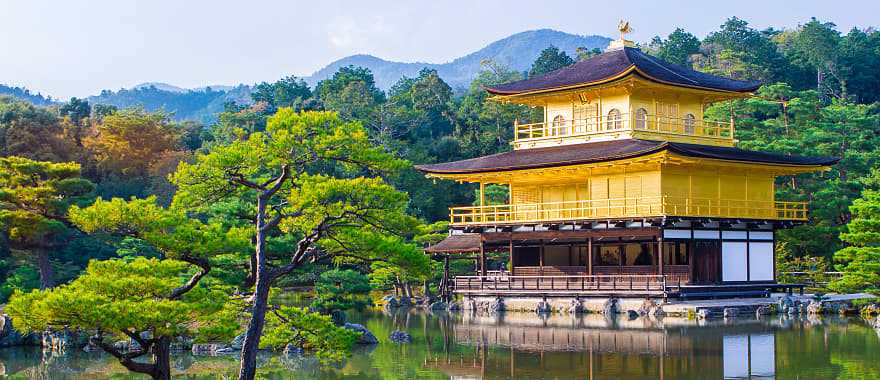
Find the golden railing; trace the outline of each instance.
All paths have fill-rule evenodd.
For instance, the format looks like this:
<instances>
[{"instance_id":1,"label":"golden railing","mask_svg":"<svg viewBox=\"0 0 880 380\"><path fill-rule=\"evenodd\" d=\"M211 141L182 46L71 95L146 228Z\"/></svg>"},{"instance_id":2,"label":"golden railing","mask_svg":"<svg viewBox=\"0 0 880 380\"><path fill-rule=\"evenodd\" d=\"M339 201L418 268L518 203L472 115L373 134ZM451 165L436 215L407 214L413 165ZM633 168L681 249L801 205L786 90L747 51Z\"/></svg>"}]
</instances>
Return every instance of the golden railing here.
<instances>
[{"instance_id":1,"label":"golden railing","mask_svg":"<svg viewBox=\"0 0 880 380\"><path fill-rule=\"evenodd\" d=\"M521 223L616 218L662 216L683 216L787 220L807 220L807 202L762 201L746 200L657 196L653 197L626 198L500 205L455 207L450 209L450 222L455 225Z\"/></svg>"},{"instance_id":2,"label":"golden railing","mask_svg":"<svg viewBox=\"0 0 880 380\"><path fill-rule=\"evenodd\" d=\"M582 119L549 121L540 123L522 124L515 122L514 141L525 141L580 136L611 134L626 131L636 131L651 132L663 135L668 135L730 140L734 139L734 129L730 123L686 118L669 117L653 115L642 115L621 114L600 116Z\"/></svg>"}]
</instances>

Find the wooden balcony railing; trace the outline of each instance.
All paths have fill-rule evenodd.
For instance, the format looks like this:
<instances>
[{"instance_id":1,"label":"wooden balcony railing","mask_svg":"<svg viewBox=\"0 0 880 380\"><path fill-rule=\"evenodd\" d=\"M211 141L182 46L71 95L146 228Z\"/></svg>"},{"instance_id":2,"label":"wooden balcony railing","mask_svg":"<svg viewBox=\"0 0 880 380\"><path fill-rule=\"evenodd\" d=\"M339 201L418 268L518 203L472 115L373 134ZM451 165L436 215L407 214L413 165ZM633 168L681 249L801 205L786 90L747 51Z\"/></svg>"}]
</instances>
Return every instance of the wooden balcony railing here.
<instances>
[{"instance_id":1,"label":"wooden balcony railing","mask_svg":"<svg viewBox=\"0 0 880 380\"><path fill-rule=\"evenodd\" d=\"M713 121L651 115L642 115L621 114L592 117L585 119L563 120L526 124L515 123L514 130L515 142L520 142L567 137L609 134L618 133L622 131L635 131L650 132L665 135L682 136L726 140L732 142L734 137L734 128L730 123Z\"/></svg>"},{"instance_id":2,"label":"wooden balcony railing","mask_svg":"<svg viewBox=\"0 0 880 380\"><path fill-rule=\"evenodd\" d=\"M455 225L526 223L634 217L679 216L788 220L808 220L807 202L761 201L728 199L692 198L658 196L654 197L627 198L499 205L455 207L450 209L450 223Z\"/></svg>"},{"instance_id":3,"label":"wooden balcony railing","mask_svg":"<svg viewBox=\"0 0 880 380\"><path fill-rule=\"evenodd\" d=\"M555 291L584 292L621 292L662 293L667 291L669 285L676 288L683 285L677 281L669 282L667 276L661 275L583 275L581 276L456 276L453 282L455 291L460 293L492 291L542 292Z\"/></svg>"}]
</instances>

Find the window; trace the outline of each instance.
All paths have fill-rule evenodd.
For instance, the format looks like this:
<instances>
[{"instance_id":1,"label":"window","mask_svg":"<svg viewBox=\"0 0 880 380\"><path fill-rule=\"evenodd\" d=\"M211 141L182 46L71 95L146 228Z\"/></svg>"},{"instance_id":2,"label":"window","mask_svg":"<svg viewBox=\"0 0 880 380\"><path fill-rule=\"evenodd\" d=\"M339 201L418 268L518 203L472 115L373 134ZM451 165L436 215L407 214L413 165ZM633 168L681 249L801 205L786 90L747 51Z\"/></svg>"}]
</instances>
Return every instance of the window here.
<instances>
[{"instance_id":1,"label":"window","mask_svg":"<svg viewBox=\"0 0 880 380\"><path fill-rule=\"evenodd\" d=\"M684 122L684 130L685 134L687 134L691 135L695 133L695 124L696 120L694 115L690 113L689 113L685 115Z\"/></svg>"},{"instance_id":2,"label":"window","mask_svg":"<svg viewBox=\"0 0 880 380\"><path fill-rule=\"evenodd\" d=\"M620 266L621 251L622 245L600 245L595 247L595 256L594 265L601 266Z\"/></svg>"},{"instance_id":3,"label":"window","mask_svg":"<svg viewBox=\"0 0 880 380\"><path fill-rule=\"evenodd\" d=\"M566 123L565 118L561 115L556 115L553 120L553 135L568 135L568 127Z\"/></svg>"},{"instance_id":4,"label":"window","mask_svg":"<svg viewBox=\"0 0 880 380\"><path fill-rule=\"evenodd\" d=\"M606 129L610 130L614 129L614 130L622 128L622 121L621 114L619 110L615 108L609 111L607 118L607 124Z\"/></svg>"},{"instance_id":5,"label":"window","mask_svg":"<svg viewBox=\"0 0 880 380\"><path fill-rule=\"evenodd\" d=\"M629 266L649 266L654 264L653 244L649 243L643 243L639 244L625 244L625 260L624 265Z\"/></svg>"},{"instance_id":6,"label":"window","mask_svg":"<svg viewBox=\"0 0 880 380\"><path fill-rule=\"evenodd\" d=\"M529 266L539 266L540 262L540 247L515 247L513 256L514 262L514 266L518 267Z\"/></svg>"},{"instance_id":7,"label":"window","mask_svg":"<svg viewBox=\"0 0 880 380\"><path fill-rule=\"evenodd\" d=\"M635 113L635 129L647 129L648 114L646 109L642 108L638 108Z\"/></svg>"},{"instance_id":8,"label":"window","mask_svg":"<svg viewBox=\"0 0 880 380\"><path fill-rule=\"evenodd\" d=\"M590 132L595 131L598 108L597 104L580 104L573 107L573 115L574 133L581 133Z\"/></svg>"},{"instance_id":9,"label":"window","mask_svg":"<svg viewBox=\"0 0 880 380\"><path fill-rule=\"evenodd\" d=\"M664 265L688 265L689 257L688 246L688 242L664 242L663 250L664 260Z\"/></svg>"}]
</instances>

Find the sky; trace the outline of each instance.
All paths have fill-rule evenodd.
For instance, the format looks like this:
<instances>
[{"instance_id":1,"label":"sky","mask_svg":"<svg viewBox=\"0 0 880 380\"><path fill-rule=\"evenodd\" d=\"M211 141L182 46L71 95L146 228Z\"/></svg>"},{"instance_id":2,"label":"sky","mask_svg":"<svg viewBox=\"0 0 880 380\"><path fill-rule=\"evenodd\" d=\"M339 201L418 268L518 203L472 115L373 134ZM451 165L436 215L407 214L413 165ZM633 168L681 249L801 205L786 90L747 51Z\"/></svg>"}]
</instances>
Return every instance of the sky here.
<instances>
[{"instance_id":1,"label":"sky","mask_svg":"<svg viewBox=\"0 0 880 380\"><path fill-rule=\"evenodd\" d=\"M0 84L19 86L59 99L95 95L103 89L117 90L146 82L164 82L187 88L272 81L287 75L306 76L341 57L362 53L396 61L443 63L474 51L494 41L521 31L549 28L574 34L615 36L618 19L629 19L634 30L629 39L645 42L655 35L666 36L678 26L702 38L733 15L747 20L754 28L793 28L814 18L835 22L841 31L880 25L880 0L796 1L766 0L710 1L593 1L589 0L531 1L508 0L424 1L374 1L148 0L0 0Z\"/></svg>"}]
</instances>

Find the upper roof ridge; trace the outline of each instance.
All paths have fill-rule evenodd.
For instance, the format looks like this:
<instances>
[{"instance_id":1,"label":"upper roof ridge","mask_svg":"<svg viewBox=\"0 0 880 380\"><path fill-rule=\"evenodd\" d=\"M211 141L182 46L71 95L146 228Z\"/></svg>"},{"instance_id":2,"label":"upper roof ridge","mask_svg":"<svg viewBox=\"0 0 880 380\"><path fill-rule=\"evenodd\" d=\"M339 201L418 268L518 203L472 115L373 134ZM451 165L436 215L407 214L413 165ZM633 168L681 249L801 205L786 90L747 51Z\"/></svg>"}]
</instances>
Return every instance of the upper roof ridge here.
<instances>
[{"instance_id":1,"label":"upper roof ridge","mask_svg":"<svg viewBox=\"0 0 880 380\"><path fill-rule=\"evenodd\" d=\"M634 47L624 47L620 49L607 51L569 66L526 79L493 86L484 87L489 93L497 95L513 95L536 92L545 92L603 83L618 79L634 68L641 75L650 80L671 85L728 92L753 92L762 84L758 81L746 81L733 79L696 71L690 68L674 64L648 54Z\"/></svg>"}]
</instances>

